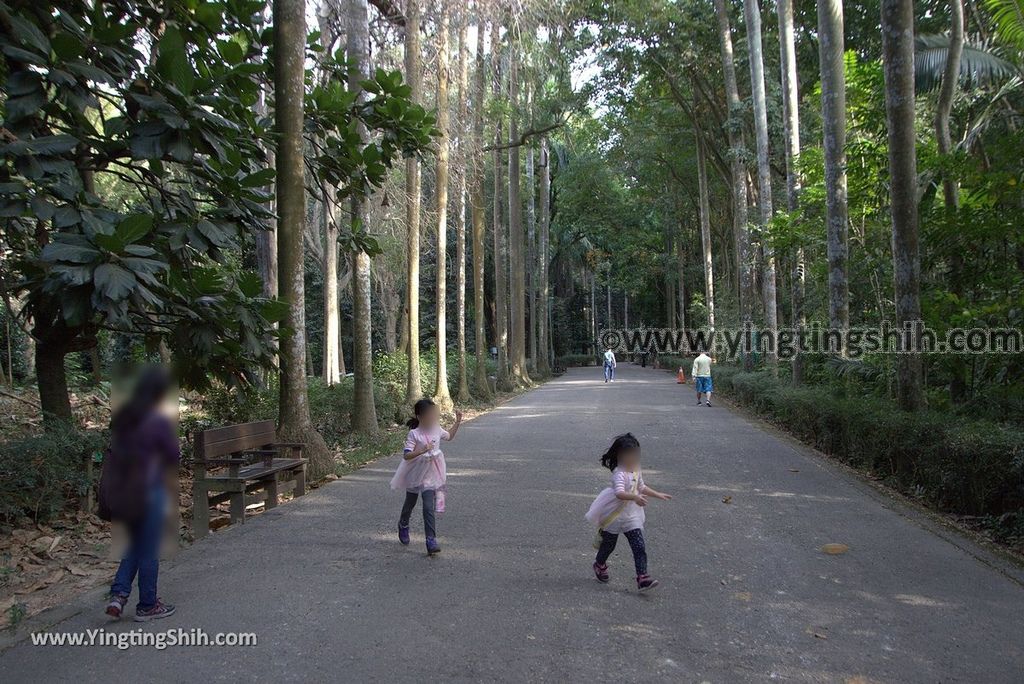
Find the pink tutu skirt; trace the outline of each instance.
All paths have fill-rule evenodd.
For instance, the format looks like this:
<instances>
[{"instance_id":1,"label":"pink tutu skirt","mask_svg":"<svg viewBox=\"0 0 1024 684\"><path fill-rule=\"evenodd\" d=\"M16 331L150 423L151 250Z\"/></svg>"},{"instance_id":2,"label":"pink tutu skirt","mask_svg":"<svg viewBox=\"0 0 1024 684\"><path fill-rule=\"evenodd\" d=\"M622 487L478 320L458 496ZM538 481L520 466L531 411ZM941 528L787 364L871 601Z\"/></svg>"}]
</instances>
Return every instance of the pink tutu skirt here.
<instances>
[{"instance_id":1,"label":"pink tutu skirt","mask_svg":"<svg viewBox=\"0 0 1024 684\"><path fill-rule=\"evenodd\" d=\"M645 520L645 514L643 508L631 501L624 501L617 498L613 487L609 487L602 490L595 499L585 516L586 520L596 527L601 525L608 517L621 507L621 512L606 526L605 531L616 534L643 527Z\"/></svg>"},{"instance_id":2,"label":"pink tutu skirt","mask_svg":"<svg viewBox=\"0 0 1024 684\"><path fill-rule=\"evenodd\" d=\"M446 484L446 465L444 456L439 454L432 457L425 454L410 460L403 459L399 465L390 483L391 489L418 493L427 490L439 490Z\"/></svg>"}]
</instances>

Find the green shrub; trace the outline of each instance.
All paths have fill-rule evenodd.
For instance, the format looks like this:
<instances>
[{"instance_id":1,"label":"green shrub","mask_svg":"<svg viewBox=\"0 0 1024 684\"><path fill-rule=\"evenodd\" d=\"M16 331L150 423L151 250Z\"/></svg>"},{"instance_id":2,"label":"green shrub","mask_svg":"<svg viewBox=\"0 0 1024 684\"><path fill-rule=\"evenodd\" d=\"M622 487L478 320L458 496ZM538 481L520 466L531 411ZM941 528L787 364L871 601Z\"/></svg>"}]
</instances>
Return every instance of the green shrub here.
<instances>
[{"instance_id":1,"label":"green shrub","mask_svg":"<svg viewBox=\"0 0 1024 684\"><path fill-rule=\"evenodd\" d=\"M940 510L971 515L997 516L1024 513L1024 431L983 420L971 420L934 410L911 414L899 411L891 402L876 397L844 396L829 388L810 386L793 387L764 372L747 373L729 366L715 368L716 390L752 409L817 448L859 468L876 474L894 485L918 497Z\"/></svg>"},{"instance_id":2,"label":"green shrub","mask_svg":"<svg viewBox=\"0 0 1024 684\"><path fill-rule=\"evenodd\" d=\"M67 505L85 494L91 483L86 473L87 461L104 448L106 441L104 433L96 430L85 431L69 428L28 438L13 440L0 444L0 520L10 523L25 515L37 522L45 522L64 510ZM94 479L99 477L99 468L95 468Z\"/></svg>"}]
</instances>

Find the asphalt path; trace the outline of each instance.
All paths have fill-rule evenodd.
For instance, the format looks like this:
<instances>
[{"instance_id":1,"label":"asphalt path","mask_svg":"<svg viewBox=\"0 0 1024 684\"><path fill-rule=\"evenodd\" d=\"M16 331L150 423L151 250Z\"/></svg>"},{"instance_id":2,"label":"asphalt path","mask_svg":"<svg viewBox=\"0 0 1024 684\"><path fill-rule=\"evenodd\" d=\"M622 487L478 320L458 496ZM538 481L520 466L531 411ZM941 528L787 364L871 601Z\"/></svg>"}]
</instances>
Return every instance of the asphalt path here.
<instances>
[{"instance_id":1,"label":"asphalt path","mask_svg":"<svg viewBox=\"0 0 1024 684\"><path fill-rule=\"evenodd\" d=\"M0 677L9 682L111 682L128 677L150 682L645 681L708 682L1021 682L1024 678L1024 588L1020 571L800 445L730 408L695 406L693 387L676 385L673 374L620 364L616 383L604 384L599 368L575 369L464 425L456 440L446 445L450 476L447 509L438 522L441 555L427 558L417 509L411 547L400 547L394 532L402 497L387 488L399 456L384 459L301 498L194 544L161 569L160 595L179 608L175 616L140 627L147 632L256 633L259 643L250 647L45 647L22 641L0 654ZM614 435L631 430L642 443L645 480L676 498L649 503L646 530L651 573L662 585L648 594L637 594L628 546L623 539L610 561L611 583L601 586L591 574L593 532L582 516L609 476L597 460ZM101 628L110 634L140 628L129 621L109 623L95 597L78 602L50 631L73 634ZM821 551L827 543L849 548L835 556Z\"/></svg>"}]
</instances>

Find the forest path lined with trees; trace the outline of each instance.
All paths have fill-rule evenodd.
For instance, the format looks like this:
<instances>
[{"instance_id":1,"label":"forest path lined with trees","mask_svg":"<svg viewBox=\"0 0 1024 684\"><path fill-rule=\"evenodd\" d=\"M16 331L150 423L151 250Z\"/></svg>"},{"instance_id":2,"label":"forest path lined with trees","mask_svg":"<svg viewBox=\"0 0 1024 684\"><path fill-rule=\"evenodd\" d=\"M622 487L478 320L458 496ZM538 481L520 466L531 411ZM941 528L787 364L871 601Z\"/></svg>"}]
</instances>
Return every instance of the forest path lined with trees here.
<instances>
[{"instance_id":1,"label":"forest path lined with trees","mask_svg":"<svg viewBox=\"0 0 1024 684\"><path fill-rule=\"evenodd\" d=\"M422 524L414 517L412 547L400 547L393 531L401 497L387 488L397 457L381 461L298 500L193 545L161 570L161 594L178 606L177 615L142 629L257 633L255 648L73 648L59 652L24 641L0 655L0 667L10 681L110 681L128 672L145 672L148 681L388 681L573 680L670 678L677 681L1009 681L1024 668L1024 649L1010 636L1019 630L1024 574L899 503L892 502L841 469L728 408L694 406L692 386L678 387L669 374L620 363L616 383L604 385L598 368L576 369L468 423L447 449L450 471L448 511L439 521L442 556L428 560L423 551ZM644 448L645 477L653 486L676 496L671 502L651 501L646 528L652 573L663 582L651 595L636 595L629 549L623 541L611 560L612 583L602 587L590 574L592 533L582 514L608 478L597 459L613 435L630 430ZM80 612L50 631L129 630L139 625L107 622L99 604L82 603ZM830 556L821 549L831 543L848 545L846 553Z\"/></svg>"}]
</instances>

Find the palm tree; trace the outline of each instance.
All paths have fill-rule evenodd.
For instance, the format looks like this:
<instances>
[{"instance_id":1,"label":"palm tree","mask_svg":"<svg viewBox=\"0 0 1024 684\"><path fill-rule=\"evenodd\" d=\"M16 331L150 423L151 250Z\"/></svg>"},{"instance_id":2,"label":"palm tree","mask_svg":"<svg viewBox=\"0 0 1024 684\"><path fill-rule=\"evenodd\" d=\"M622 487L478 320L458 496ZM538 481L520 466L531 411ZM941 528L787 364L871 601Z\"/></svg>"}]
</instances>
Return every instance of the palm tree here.
<instances>
[{"instance_id":1,"label":"palm tree","mask_svg":"<svg viewBox=\"0 0 1024 684\"><path fill-rule=\"evenodd\" d=\"M378 428L374 397L371 310L371 256L361 249L357 249L352 255L353 325L353 359L354 383L352 417L352 428L361 432L375 432ZM359 84L369 78L369 24L367 0L349 0L347 43L348 58L351 65L349 88L365 101L366 94ZM367 198L359 193L353 193L351 200L351 223L353 233L367 232ZM367 140L366 125L359 123L356 127L356 132L362 142Z\"/></svg>"},{"instance_id":2,"label":"palm tree","mask_svg":"<svg viewBox=\"0 0 1024 684\"><path fill-rule=\"evenodd\" d=\"M915 325L914 339L919 338L920 306L920 267L918 221L914 81L913 0L881 0L881 14L886 110L888 131L896 316L898 325ZM920 355L904 353L897 357L897 393L899 406L906 411L917 411L924 405L922 360Z\"/></svg>"},{"instance_id":3,"label":"palm tree","mask_svg":"<svg viewBox=\"0 0 1024 684\"><path fill-rule=\"evenodd\" d=\"M408 357L406 402L410 404L422 397L422 390L419 351L419 247L421 189L419 160L413 155L406 160L407 224L407 260L406 311L408 335L407 352ZM405 71L412 101L418 103L420 86L420 46L419 42L420 0L406 0L405 50Z\"/></svg>"},{"instance_id":4,"label":"palm tree","mask_svg":"<svg viewBox=\"0 0 1024 684\"><path fill-rule=\"evenodd\" d=\"M758 172L758 201L760 212L760 228L764 237L774 214L772 196L767 117L760 11L757 0L744 0L744 8L752 88ZM774 253L771 244L762 242L763 258L763 298L765 321L774 338L778 325L776 294L776 274ZM768 362L774 368L777 362L776 348L774 343L767 355Z\"/></svg>"},{"instance_id":5,"label":"palm tree","mask_svg":"<svg viewBox=\"0 0 1024 684\"><path fill-rule=\"evenodd\" d=\"M829 280L829 319L831 328L845 332L849 326L848 279L847 270L848 248L848 218L846 164L846 103L845 96L843 10L841 0L817 0L822 109L825 167L827 254Z\"/></svg>"},{"instance_id":6,"label":"palm tree","mask_svg":"<svg viewBox=\"0 0 1024 684\"><path fill-rule=\"evenodd\" d=\"M436 268L436 377L434 401L444 410L449 410L452 404L447 377L446 299L447 255L447 219L449 168L450 116L448 97L449 67L449 25L447 4L443 3L439 9L437 40L438 56L437 89L438 128L439 132L436 173L437 245Z\"/></svg>"}]
</instances>

